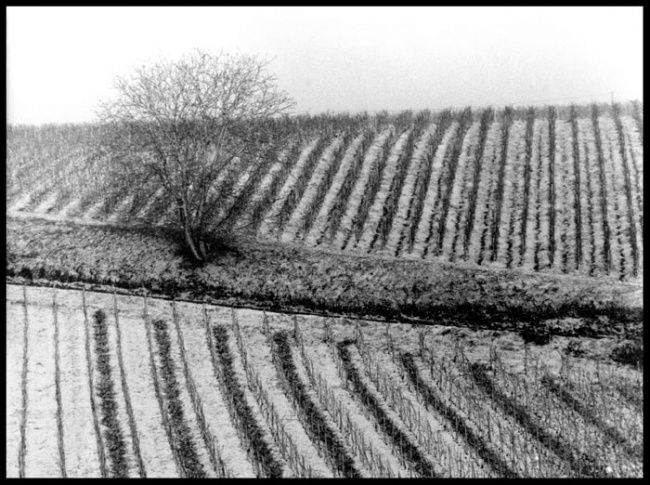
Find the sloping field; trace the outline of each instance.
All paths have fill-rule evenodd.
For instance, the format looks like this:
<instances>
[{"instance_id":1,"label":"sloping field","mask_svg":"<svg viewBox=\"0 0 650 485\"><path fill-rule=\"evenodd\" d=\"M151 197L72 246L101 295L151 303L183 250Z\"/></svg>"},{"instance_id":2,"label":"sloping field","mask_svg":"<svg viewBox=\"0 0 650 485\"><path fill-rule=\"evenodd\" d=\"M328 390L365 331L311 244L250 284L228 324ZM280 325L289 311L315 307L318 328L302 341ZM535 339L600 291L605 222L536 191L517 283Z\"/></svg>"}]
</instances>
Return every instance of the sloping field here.
<instances>
[{"instance_id":1,"label":"sloping field","mask_svg":"<svg viewBox=\"0 0 650 485\"><path fill-rule=\"evenodd\" d=\"M7 285L7 446L7 476L46 477L552 477L643 476L642 375L637 371L564 354L569 340L557 337L552 344L522 351L520 339L506 332L451 332L443 327L423 327L273 313L123 295ZM581 339L584 351L599 342Z\"/></svg>"},{"instance_id":2,"label":"sloping field","mask_svg":"<svg viewBox=\"0 0 650 485\"><path fill-rule=\"evenodd\" d=\"M331 117L300 125L311 127L283 131L257 164L236 160L219 181L211 201L219 214L235 214L220 227L247 233L257 238L358 253L466 262L497 267L631 279L640 277L643 266L643 167L642 104L632 103L621 105L593 105L584 107L448 112L357 119ZM163 193L154 185L136 194L129 186L110 191L105 184L109 158L97 155L92 147L102 127L92 125L38 128L12 127L8 128L7 191L9 213L92 222L167 224L175 212Z\"/></svg>"}]
</instances>

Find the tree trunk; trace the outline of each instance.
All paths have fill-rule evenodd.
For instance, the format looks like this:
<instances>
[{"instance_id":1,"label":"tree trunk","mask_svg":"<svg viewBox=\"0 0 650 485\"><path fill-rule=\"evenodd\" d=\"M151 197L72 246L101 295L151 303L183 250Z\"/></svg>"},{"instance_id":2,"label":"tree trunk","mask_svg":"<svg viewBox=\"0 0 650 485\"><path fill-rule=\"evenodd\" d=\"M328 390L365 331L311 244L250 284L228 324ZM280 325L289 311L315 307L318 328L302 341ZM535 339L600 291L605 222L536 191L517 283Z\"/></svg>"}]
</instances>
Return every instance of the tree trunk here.
<instances>
[{"instance_id":1,"label":"tree trunk","mask_svg":"<svg viewBox=\"0 0 650 485\"><path fill-rule=\"evenodd\" d=\"M204 239L200 238L199 239L198 243L199 241L198 247L200 254L203 259L207 259L207 251Z\"/></svg>"},{"instance_id":2,"label":"tree trunk","mask_svg":"<svg viewBox=\"0 0 650 485\"><path fill-rule=\"evenodd\" d=\"M185 240L193 256L196 261L203 261L205 256L205 251L202 251L202 255L198 253L196 246L194 242L189 219L186 212L186 208L181 198L177 198L177 202L179 210L179 216L182 227L184 232Z\"/></svg>"},{"instance_id":3,"label":"tree trunk","mask_svg":"<svg viewBox=\"0 0 650 485\"><path fill-rule=\"evenodd\" d=\"M204 259L198 252L191 233L189 225L186 220L184 224L184 230L186 242L188 246L191 251L194 258L198 261L203 261Z\"/></svg>"}]
</instances>

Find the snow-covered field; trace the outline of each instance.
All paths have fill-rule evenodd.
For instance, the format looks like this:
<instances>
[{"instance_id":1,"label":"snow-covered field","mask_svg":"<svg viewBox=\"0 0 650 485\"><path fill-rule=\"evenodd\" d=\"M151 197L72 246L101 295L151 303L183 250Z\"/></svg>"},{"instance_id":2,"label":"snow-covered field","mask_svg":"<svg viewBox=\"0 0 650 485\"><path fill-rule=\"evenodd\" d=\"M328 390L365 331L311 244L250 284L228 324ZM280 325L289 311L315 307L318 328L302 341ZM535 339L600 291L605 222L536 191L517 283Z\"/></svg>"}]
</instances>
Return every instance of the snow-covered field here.
<instances>
[{"instance_id":1,"label":"snow-covered field","mask_svg":"<svg viewBox=\"0 0 650 485\"><path fill-rule=\"evenodd\" d=\"M262 456L267 452L283 469L282 476L342 476L332 456L347 457L362 476L496 477L501 476L642 476L642 375L634 370L601 363L597 369L590 359L563 357L561 365L553 346L534 347L522 353L519 337L451 331L449 327L392 324L256 311L140 297L7 284L6 466L9 477L118 477L249 477L265 475ZM218 326L226 328L227 347L217 347L210 333ZM279 334L288 338L290 353L281 356L272 343ZM296 371L287 382L277 359L289 359ZM223 385L230 371L238 387ZM232 366L224 368L223 351L228 352ZM290 390L299 388L305 397L297 400ZM476 377L487 364L488 377ZM247 416L232 401L249 410ZM233 400L233 388L242 394ZM600 465L606 457L609 469Z\"/></svg>"},{"instance_id":2,"label":"snow-covered field","mask_svg":"<svg viewBox=\"0 0 650 485\"><path fill-rule=\"evenodd\" d=\"M643 155L642 122L635 118L631 104L618 109L602 108L593 119L585 109L539 108L533 112L517 109L512 116L499 109L485 123L481 121L486 111L476 110L461 124L462 112L429 114L420 128L414 121L371 119L357 125L282 136L268 161L235 159L221 171L209 189L209 227L285 243L408 258L436 258L451 262L466 261L472 264L640 280L643 259ZM94 158L72 143L67 154L52 155L51 163L34 164L35 155L26 136L8 157L8 216L85 223L169 225L174 220L175 200L161 188L146 199L122 189L109 208L105 206L105 160ZM88 177L99 179L96 186L89 182ZM406 142L417 132L417 140Z\"/></svg>"}]
</instances>

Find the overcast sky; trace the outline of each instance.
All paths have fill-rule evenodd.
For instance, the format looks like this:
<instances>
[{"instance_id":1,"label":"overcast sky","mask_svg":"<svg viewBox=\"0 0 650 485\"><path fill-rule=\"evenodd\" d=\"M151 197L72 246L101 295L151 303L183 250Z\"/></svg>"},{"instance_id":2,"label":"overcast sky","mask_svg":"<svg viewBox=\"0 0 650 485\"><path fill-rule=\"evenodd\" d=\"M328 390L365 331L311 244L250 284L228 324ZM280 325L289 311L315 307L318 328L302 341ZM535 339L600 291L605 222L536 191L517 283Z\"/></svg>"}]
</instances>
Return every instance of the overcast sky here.
<instances>
[{"instance_id":1,"label":"overcast sky","mask_svg":"<svg viewBox=\"0 0 650 485\"><path fill-rule=\"evenodd\" d=\"M166 8L92 7L15 7L7 9L7 52L8 122L29 123L93 121L96 104L111 95L114 78L141 64L179 56L193 49L267 55L282 87L296 99L296 112L395 110L515 104L557 104L609 100L612 91L616 100L642 99L642 9L638 7L515 8L439 7L366 8L258 7Z\"/></svg>"}]
</instances>

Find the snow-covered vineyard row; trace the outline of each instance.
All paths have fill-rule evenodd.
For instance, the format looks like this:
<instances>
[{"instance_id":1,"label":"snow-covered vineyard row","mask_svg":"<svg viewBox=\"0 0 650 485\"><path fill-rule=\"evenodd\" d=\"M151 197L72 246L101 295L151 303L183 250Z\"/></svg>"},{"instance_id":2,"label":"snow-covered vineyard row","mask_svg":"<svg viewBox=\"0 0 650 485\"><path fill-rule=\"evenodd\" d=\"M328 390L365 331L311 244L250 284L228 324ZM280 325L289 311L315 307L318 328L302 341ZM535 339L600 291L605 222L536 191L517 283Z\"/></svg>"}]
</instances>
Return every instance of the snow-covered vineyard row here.
<instances>
[{"instance_id":1,"label":"snow-covered vineyard row","mask_svg":"<svg viewBox=\"0 0 650 485\"><path fill-rule=\"evenodd\" d=\"M618 109L605 110L595 107L561 116L553 109L515 114L511 111L450 114L446 112L398 128L394 123L382 128L356 127L342 133L310 137L275 152L275 158L268 163L246 163L235 159L216 182L210 202L216 205L214 223L227 213L231 215L224 227L254 233L257 237L348 251L418 258L437 258L503 267L628 278L640 276L643 262L643 146L638 119ZM148 200L137 200L126 192L121 200L85 197L83 202L65 199L73 192L45 179L27 192L25 181L10 191L9 213L33 213L48 217L75 217L87 221L169 223L175 212L160 189ZM70 164L81 156L76 153L55 164L63 179L69 179ZM91 174L94 161L86 161L78 171ZM10 171L11 179L18 179L18 168Z\"/></svg>"},{"instance_id":2,"label":"snow-covered vineyard row","mask_svg":"<svg viewBox=\"0 0 650 485\"><path fill-rule=\"evenodd\" d=\"M487 363L468 359L463 348L439 341L430 328L297 316L122 295L7 285L7 356L12 365L7 366L7 475L17 477L464 477L639 476L642 472L642 401L641 378L636 371L602 367L596 382L589 368L574 364L569 372L557 372L536 360L529 363L527 373L513 373L494 352Z\"/></svg>"}]
</instances>

